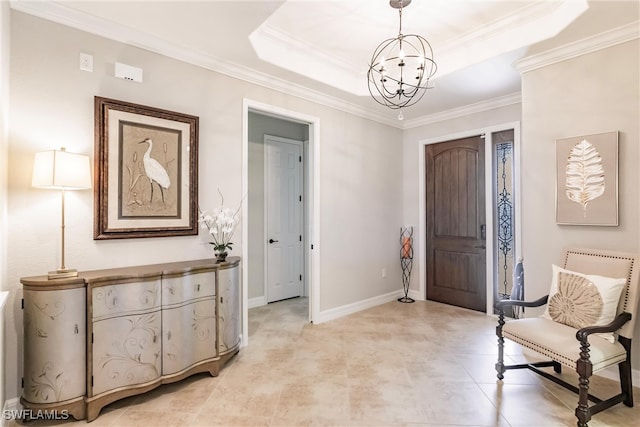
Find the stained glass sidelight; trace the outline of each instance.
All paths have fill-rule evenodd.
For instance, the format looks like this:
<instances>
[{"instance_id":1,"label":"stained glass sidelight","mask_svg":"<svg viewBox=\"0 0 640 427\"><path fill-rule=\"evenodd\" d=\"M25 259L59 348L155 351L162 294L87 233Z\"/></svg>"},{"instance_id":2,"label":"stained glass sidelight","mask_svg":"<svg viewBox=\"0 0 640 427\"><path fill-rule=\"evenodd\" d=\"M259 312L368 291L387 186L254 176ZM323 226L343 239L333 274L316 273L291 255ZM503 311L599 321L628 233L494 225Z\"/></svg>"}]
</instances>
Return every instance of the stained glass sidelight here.
<instances>
[{"instance_id":1,"label":"stained glass sidelight","mask_svg":"<svg viewBox=\"0 0 640 427\"><path fill-rule=\"evenodd\" d=\"M494 172L495 179L493 184L494 202L495 234L494 238L495 246L495 293L497 300L510 299L513 288L513 275L515 264L514 256L515 250L514 197L514 183L513 179L514 155L513 130L497 132L492 135L493 144Z\"/></svg>"}]
</instances>

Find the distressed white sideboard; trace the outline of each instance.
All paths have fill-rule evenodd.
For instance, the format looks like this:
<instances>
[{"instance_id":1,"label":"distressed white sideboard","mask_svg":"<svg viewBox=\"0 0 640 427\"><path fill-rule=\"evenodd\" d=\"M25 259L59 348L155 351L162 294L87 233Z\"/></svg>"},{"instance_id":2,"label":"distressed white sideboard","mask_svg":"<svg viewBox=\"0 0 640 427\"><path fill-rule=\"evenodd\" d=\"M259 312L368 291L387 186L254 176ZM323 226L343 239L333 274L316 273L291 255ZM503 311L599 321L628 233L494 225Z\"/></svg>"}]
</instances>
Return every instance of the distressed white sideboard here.
<instances>
[{"instance_id":1,"label":"distressed white sideboard","mask_svg":"<svg viewBox=\"0 0 640 427\"><path fill-rule=\"evenodd\" d=\"M217 264L211 259L82 272L78 277L50 280L45 276L23 278L24 360L22 405L27 409L55 411L65 411L76 419L94 420L104 406L121 398L146 392L163 384L178 381L198 372L207 372L216 377L220 368L238 351L240 343L240 326L239 257L230 257L227 262Z\"/></svg>"}]
</instances>

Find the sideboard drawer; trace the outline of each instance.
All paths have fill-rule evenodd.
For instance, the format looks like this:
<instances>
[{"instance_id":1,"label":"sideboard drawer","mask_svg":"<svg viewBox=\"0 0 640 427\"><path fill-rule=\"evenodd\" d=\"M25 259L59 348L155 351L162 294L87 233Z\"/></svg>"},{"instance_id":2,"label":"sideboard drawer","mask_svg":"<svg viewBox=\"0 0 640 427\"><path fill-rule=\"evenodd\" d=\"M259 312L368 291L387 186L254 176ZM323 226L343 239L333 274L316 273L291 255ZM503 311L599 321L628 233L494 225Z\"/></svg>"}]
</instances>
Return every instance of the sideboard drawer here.
<instances>
[{"instance_id":1,"label":"sideboard drawer","mask_svg":"<svg viewBox=\"0 0 640 427\"><path fill-rule=\"evenodd\" d=\"M180 304L195 299L203 297L211 297L215 295L215 271L204 272L173 277L162 278L162 305L167 306L175 304Z\"/></svg>"},{"instance_id":2,"label":"sideboard drawer","mask_svg":"<svg viewBox=\"0 0 640 427\"><path fill-rule=\"evenodd\" d=\"M161 298L160 293L160 286L161 280L158 278L150 280L138 282L117 284L95 287L92 290L92 315L93 319L108 317L132 313L139 313L160 307Z\"/></svg>"}]
</instances>

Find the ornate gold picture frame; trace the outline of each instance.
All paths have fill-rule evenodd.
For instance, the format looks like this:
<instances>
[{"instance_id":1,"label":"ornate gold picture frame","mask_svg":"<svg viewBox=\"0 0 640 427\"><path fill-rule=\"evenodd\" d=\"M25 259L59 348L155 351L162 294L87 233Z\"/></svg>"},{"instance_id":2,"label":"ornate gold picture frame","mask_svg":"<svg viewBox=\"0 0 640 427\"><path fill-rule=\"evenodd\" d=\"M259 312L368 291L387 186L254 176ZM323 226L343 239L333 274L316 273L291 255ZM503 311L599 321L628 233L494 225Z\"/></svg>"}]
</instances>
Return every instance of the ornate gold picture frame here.
<instances>
[{"instance_id":1,"label":"ornate gold picture frame","mask_svg":"<svg viewBox=\"0 0 640 427\"><path fill-rule=\"evenodd\" d=\"M199 232L197 226L198 138L198 117L101 97L95 97L95 135L94 240L109 239L195 235Z\"/></svg>"}]
</instances>

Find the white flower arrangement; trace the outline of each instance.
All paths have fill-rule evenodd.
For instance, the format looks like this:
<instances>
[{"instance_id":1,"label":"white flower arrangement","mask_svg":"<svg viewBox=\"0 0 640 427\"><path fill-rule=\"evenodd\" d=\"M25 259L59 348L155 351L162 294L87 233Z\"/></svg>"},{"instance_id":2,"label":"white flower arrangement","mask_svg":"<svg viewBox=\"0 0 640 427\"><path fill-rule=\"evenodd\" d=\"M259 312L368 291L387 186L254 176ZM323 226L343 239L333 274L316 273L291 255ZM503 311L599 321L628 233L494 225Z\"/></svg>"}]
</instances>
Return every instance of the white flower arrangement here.
<instances>
[{"instance_id":1,"label":"white flower arrangement","mask_svg":"<svg viewBox=\"0 0 640 427\"><path fill-rule=\"evenodd\" d=\"M233 244L231 240L234 234L236 227L239 222L240 205L235 211L224 206L224 198L219 190L218 191L222 200L221 206L216 208L210 213L199 209L199 222L201 227L207 230L212 239L211 244L219 260L224 260L227 254L227 250L231 250Z\"/></svg>"}]
</instances>

